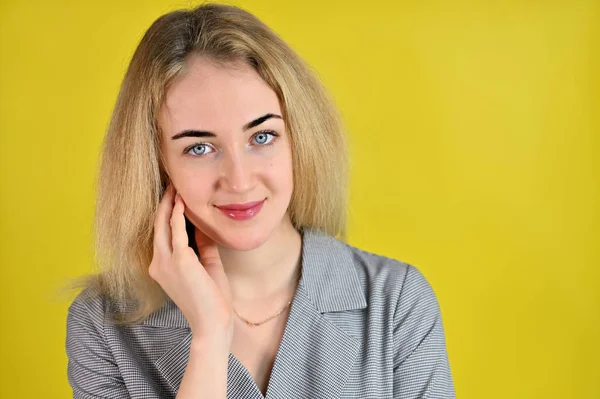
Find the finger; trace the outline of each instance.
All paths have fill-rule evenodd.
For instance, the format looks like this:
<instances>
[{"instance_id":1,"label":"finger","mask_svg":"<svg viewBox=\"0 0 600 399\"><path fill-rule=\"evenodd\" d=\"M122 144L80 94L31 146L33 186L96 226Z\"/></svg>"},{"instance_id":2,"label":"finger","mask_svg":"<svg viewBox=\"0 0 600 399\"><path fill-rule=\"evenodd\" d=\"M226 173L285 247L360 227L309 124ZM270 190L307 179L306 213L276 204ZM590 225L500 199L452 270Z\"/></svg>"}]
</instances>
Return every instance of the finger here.
<instances>
[{"instance_id":1,"label":"finger","mask_svg":"<svg viewBox=\"0 0 600 399\"><path fill-rule=\"evenodd\" d=\"M184 210L185 208L184 203L180 195L177 193L175 196L175 201L170 221L172 242L173 251L184 249L189 247L189 243L187 234L185 226L185 221Z\"/></svg>"},{"instance_id":2,"label":"finger","mask_svg":"<svg viewBox=\"0 0 600 399\"><path fill-rule=\"evenodd\" d=\"M158 206L154 227L154 245L155 249L165 254L172 252L171 241L171 230L169 224L169 220L172 214L174 191L175 191L171 182L167 187Z\"/></svg>"},{"instance_id":3,"label":"finger","mask_svg":"<svg viewBox=\"0 0 600 399\"><path fill-rule=\"evenodd\" d=\"M217 244L198 228L195 228L195 238L201 263L207 272L224 295L225 295L230 299L228 278L225 273L218 249Z\"/></svg>"},{"instance_id":4,"label":"finger","mask_svg":"<svg viewBox=\"0 0 600 399\"><path fill-rule=\"evenodd\" d=\"M222 265L220 257L216 243L203 232L198 228L194 229L196 243L202 264L206 267L215 264Z\"/></svg>"}]
</instances>

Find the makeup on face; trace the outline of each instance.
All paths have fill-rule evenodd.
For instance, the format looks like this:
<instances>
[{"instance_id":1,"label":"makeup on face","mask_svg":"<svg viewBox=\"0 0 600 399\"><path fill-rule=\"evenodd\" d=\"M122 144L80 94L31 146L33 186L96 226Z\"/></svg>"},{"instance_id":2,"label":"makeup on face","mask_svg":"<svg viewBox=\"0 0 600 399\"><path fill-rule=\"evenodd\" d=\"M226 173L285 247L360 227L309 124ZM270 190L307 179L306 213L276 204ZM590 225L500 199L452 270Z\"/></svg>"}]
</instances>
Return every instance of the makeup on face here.
<instances>
[{"instance_id":1,"label":"makeup on face","mask_svg":"<svg viewBox=\"0 0 600 399\"><path fill-rule=\"evenodd\" d=\"M243 221L251 219L259 213L265 203L266 199L259 201L249 202L242 204L229 204L220 206L216 206L223 214L232 219L239 221Z\"/></svg>"},{"instance_id":2,"label":"makeup on face","mask_svg":"<svg viewBox=\"0 0 600 399\"><path fill-rule=\"evenodd\" d=\"M187 72L177 77L170 86L160 113L161 139L161 150L164 155L164 166L185 201L187 218L199 229L211 234L211 238L225 247L240 250L249 250L265 243L282 222L289 223L286 215L293 191L293 178L291 145L278 96L253 68L244 64L235 65L235 72L200 57L194 57L189 60Z\"/></svg>"}]
</instances>

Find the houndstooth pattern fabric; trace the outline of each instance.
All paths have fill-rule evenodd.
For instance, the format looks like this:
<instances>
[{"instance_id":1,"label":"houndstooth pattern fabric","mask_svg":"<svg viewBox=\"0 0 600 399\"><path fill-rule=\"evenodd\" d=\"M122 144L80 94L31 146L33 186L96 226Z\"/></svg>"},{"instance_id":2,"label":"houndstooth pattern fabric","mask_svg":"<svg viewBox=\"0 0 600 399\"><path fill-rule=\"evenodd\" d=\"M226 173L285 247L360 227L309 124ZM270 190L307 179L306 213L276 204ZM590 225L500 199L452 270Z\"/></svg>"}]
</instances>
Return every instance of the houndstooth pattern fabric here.
<instances>
[{"instance_id":1,"label":"houndstooth pattern fabric","mask_svg":"<svg viewBox=\"0 0 600 399\"><path fill-rule=\"evenodd\" d=\"M442 399L455 397L438 302L429 284L417 269L404 263L360 250L315 230L306 230L303 234L302 273L269 381L266 397L272 399L317 398L321 399L414 398ZM175 398L186 367L192 335L186 319L172 300L140 324L119 328L110 323L108 317L114 306L97 295L79 295L69 308L67 323L68 378L73 390L73 397L80 399L103 398ZM229 354L227 399L265 399L248 371L234 355Z\"/></svg>"}]
</instances>

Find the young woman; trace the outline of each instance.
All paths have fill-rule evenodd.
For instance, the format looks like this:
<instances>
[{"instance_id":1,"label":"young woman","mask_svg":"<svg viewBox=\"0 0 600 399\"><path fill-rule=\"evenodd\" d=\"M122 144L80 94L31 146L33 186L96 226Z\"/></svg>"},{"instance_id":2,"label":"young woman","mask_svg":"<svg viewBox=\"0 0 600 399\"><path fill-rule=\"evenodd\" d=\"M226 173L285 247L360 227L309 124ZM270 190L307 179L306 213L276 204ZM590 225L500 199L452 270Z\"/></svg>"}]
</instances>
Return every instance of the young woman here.
<instances>
[{"instance_id":1,"label":"young woman","mask_svg":"<svg viewBox=\"0 0 600 399\"><path fill-rule=\"evenodd\" d=\"M342 242L345 228L347 165L343 131L333 104L309 68L282 40L251 14L230 6L206 4L189 11L177 11L161 16L150 28L137 48L125 77L105 141L99 184L96 220L97 252L102 271L91 279L69 309L67 334L68 374L75 398L453 398L454 394L438 303L428 283L414 267L351 247Z\"/></svg>"}]
</instances>

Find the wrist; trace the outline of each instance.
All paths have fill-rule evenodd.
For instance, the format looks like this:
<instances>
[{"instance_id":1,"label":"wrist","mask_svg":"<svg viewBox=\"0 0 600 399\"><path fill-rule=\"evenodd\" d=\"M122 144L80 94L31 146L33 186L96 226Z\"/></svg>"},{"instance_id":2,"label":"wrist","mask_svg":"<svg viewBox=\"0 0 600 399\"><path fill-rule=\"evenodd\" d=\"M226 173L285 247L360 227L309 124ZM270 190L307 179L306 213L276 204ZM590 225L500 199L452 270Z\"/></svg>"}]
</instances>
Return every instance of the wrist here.
<instances>
[{"instance_id":1,"label":"wrist","mask_svg":"<svg viewBox=\"0 0 600 399\"><path fill-rule=\"evenodd\" d=\"M231 340L224 336L222 337L215 337L193 336L191 341L190 350L192 352L196 352L218 356L221 355L229 355L231 347Z\"/></svg>"}]
</instances>

